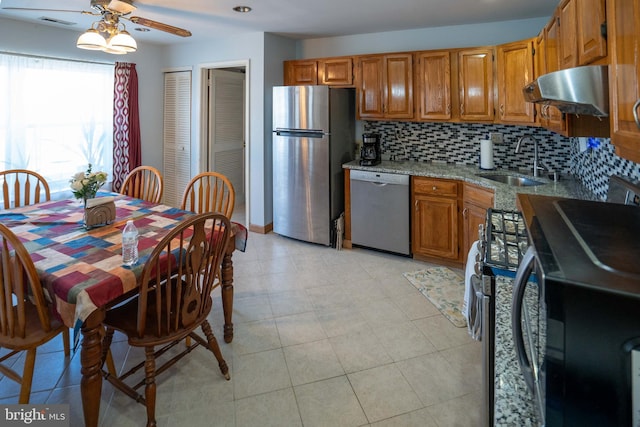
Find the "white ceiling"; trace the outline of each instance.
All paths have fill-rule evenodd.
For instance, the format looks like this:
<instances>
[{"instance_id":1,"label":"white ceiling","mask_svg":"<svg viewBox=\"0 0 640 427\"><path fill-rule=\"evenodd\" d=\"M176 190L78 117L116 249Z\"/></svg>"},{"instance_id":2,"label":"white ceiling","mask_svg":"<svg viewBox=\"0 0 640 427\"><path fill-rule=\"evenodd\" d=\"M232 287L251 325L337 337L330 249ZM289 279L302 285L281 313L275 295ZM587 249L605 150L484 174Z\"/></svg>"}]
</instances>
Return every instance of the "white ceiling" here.
<instances>
[{"instance_id":1,"label":"white ceiling","mask_svg":"<svg viewBox=\"0 0 640 427\"><path fill-rule=\"evenodd\" d=\"M189 30L194 34L188 39L155 30L143 33L134 30L141 26L124 21L130 33L138 40L163 44L205 40L212 37L233 35L242 32L270 32L298 39L383 32L400 30L534 18L551 16L559 0L291 0L133 0L137 8L131 15L150 19ZM0 17L41 23L75 31L79 34L87 29L98 18L75 12L32 11L5 10L5 7L60 9L75 11L91 11L90 0L0 0ZM42 22L42 17L71 22L70 26ZM249 13L237 13L231 9L237 5L248 6L254 9Z\"/></svg>"}]
</instances>

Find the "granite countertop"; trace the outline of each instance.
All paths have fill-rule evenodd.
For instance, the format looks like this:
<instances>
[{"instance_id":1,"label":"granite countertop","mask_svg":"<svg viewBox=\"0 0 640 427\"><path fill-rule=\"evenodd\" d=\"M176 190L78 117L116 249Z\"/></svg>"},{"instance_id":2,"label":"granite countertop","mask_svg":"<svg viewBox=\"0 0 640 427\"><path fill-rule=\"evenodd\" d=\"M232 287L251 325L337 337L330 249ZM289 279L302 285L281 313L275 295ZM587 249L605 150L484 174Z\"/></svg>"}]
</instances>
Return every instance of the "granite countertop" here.
<instances>
[{"instance_id":1,"label":"granite countertop","mask_svg":"<svg viewBox=\"0 0 640 427\"><path fill-rule=\"evenodd\" d=\"M516 210L516 198L518 193L522 193L584 199L595 199L595 196L576 179L570 176L563 176L556 182L545 177L536 177L508 169L483 170L473 166L442 163L433 163L409 161L383 161L375 166L360 166L358 159L342 165L345 169L404 174L409 175L453 179L471 183L495 191L495 209ZM544 182L543 185L520 187L505 184L484 178L480 175L490 173L515 175Z\"/></svg>"},{"instance_id":2,"label":"granite countertop","mask_svg":"<svg viewBox=\"0 0 640 427\"><path fill-rule=\"evenodd\" d=\"M513 278L502 276L496 276L495 289L495 328L494 397L495 401L494 408L494 427L533 427L539 425L536 421L537 417L533 397L526 384L520 368L516 354L512 331L511 313L513 284Z\"/></svg>"}]
</instances>

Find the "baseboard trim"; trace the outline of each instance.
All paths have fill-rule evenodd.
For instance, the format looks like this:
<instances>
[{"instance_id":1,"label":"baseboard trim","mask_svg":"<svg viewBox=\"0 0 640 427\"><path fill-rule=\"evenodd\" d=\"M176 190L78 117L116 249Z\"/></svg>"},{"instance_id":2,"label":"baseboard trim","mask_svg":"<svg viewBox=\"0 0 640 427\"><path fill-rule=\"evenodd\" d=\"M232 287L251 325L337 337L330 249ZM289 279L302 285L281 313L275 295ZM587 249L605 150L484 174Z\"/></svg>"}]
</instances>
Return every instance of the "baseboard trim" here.
<instances>
[{"instance_id":1,"label":"baseboard trim","mask_svg":"<svg viewBox=\"0 0 640 427\"><path fill-rule=\"evenodd\" d=\"M261 234L267 234L273 230L273 224L271 223L264 226L260 226L252 224L249 225L249 231Z\"/></svg>"}]
</instances>

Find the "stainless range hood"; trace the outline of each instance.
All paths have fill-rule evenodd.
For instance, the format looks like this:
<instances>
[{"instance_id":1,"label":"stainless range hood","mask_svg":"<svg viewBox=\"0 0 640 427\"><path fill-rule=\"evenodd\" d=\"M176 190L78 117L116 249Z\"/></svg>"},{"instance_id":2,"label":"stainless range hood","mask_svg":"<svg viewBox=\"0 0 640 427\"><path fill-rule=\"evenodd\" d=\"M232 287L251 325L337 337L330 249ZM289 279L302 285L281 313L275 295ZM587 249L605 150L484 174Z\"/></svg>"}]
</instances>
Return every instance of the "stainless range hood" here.
<instances>
[{"instance_id":1,"label":"stainless range hood","mask_svg":"<svg viewBox=\"0 0 640 427\"><path fill-rule=\"evenodd\" d=\"M609 113L608 84L608 74L607 65L602 66L585 66L572 68L546 74L541 76L535 81L524 87L523 91L526 102L548 104L557 107L561 112L580 115L588 115L600 117L606 117Z\"/></svg>"}]
</instances>

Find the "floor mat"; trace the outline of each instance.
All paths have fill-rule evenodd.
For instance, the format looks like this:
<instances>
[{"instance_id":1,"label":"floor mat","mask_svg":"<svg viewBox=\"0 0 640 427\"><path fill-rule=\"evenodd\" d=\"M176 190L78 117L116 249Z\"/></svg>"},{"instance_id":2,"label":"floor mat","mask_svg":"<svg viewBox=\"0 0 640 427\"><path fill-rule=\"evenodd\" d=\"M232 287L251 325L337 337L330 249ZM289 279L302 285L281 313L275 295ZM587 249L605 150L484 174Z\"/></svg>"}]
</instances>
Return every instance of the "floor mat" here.
<instances>
[{"instance_id":1,"label":"floor mat","mask_svg":"<svg viewBox=\"0 0 640 427\"><path fill-rule=\"evenodd\" d=\"M467 323L465 318L461 311L463 305L465 285L463 277L450 269L445 267L431 267L426 269L410 272L403 273L403 276L408 280L431 302L438 308L440 312L452 322L456 327L466 327Z\"/></svg>"}]
</instances>

